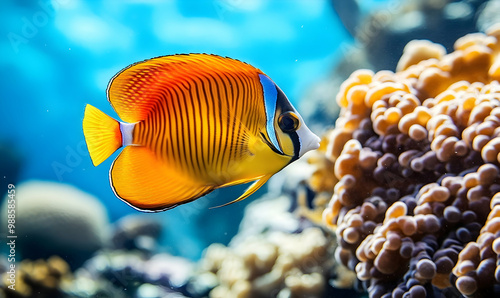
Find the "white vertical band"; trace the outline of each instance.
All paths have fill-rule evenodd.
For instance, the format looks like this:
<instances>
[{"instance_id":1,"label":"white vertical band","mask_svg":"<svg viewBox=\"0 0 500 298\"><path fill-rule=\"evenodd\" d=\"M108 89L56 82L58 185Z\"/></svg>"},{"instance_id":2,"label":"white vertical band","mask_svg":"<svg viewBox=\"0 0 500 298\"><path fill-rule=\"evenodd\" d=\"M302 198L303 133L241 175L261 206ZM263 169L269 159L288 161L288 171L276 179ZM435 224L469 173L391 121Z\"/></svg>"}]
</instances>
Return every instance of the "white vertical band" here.
<instances>
[{"instance_id":1,"label":"white vertical band","mask_svg":"<svg viewBox=\"0 0 500 298\"><path fill-rule=\"evenodd\" d=\"M135 126L135 123L128 123L120 122L120 130L122 134L122 146L124 147L130 145L132 145L133 137L132 133Z\"/></svg>"}]
</instances>

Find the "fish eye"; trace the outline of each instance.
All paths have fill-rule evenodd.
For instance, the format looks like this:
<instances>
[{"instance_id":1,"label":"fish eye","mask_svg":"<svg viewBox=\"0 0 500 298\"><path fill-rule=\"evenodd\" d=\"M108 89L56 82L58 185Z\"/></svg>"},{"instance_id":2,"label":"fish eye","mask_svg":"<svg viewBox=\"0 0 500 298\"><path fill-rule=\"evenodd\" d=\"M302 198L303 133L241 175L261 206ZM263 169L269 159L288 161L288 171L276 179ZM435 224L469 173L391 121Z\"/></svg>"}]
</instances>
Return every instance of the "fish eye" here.
<instances>
[{"instance_id":1,"label":"fish eye","mask_svg":"<svg viewBox=\"0 0 500 298\"><path fill-rule=\"evenodd\" d=\"M282 114L281 114L278 119L278 124L281 130L285 132L289 132L296 131L298 128L300 124L299 118L295 113L291 112L286 112Z\"/></svg>"}]
</instances>

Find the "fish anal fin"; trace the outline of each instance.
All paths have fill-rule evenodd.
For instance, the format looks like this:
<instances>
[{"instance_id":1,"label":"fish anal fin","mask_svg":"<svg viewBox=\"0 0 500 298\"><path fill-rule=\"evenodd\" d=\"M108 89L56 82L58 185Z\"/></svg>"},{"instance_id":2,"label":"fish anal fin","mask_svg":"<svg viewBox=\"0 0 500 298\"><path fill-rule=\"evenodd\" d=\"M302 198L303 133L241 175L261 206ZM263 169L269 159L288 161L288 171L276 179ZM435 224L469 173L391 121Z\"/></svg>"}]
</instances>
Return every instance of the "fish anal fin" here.
<instances>
[{"instance_id":1,"label":"fish anal fin","mask_svg":"<svg viewBox=\"0 0 500 298\"><path fill-rule=\"evenodd\" d=\"M219 206L211 207L210 209L222 207L241 201L245 199L254 193L268 181L272 176L273 175L266 175L261 178L250 185L247 189L241 196L236 199L232 201ZM238 183L233 183L235 184L229 184L229 185L233 185Z\"/></svg>"},{"instance_id":2,"label":"fish anal fin","mask_svg":"<svg viewBox=\"0 0 500 298\"><path fill-rule=\"evenodd\" d=\"M181 204L187 203L207 194L213 190L213 186L206 185L200 181L196 181L183 173L176 171L174 167L156 157L155 153L145 146L127 146L120 154L114 162L110 172L110 180L113 190L118 197L133 207L139 210L152 212L161 211L175 207Z\"/></svg>"}]
</instances>

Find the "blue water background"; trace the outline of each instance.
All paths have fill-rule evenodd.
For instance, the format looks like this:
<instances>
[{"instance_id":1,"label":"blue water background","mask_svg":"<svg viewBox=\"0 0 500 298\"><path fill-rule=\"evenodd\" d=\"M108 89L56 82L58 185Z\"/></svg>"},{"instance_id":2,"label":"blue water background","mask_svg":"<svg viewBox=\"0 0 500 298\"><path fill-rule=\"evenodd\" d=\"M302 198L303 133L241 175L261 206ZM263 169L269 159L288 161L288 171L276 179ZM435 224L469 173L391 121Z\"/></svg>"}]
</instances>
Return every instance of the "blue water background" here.
<instances>
[{"instance_id":1,"label":"blue water background","mask_svg":"<svg viewBox=\"0 0 500 298\"><path fill-rule=\"evenodd\" d=\"M100 1L56 0L25 1L3 0L0 5L0 102L0 140L22 156L23 160L19 181L34 179L48 180L71 184L99 198L106 207L111 221L136 211L115 197L109 185L108 170L117 153L97 167L93 166L87 152L81 125L85 104L92 104L111 116L118 118L106 99L106 87L113 75L131 63L158 56L180 53L211 53L239 59L260 68L276 82L296 106L313 83L326 77L337 61L341 44L352 40L327 1L320 0L268 1L217 0L211 1ZM213 209L207 208L236 198L244 188L238 187L229 190L219 191L202 200L154 215L166 223L168 234L165 244L182 242L185 248L175 248L173 252L195 258L201 253L198 248L189 249L185 247L203 247L208 242L226 242L235 232L244 204L235 204L225 208ZM377 5L378 0L367 3Z\"/></svg>"}]
</instances>

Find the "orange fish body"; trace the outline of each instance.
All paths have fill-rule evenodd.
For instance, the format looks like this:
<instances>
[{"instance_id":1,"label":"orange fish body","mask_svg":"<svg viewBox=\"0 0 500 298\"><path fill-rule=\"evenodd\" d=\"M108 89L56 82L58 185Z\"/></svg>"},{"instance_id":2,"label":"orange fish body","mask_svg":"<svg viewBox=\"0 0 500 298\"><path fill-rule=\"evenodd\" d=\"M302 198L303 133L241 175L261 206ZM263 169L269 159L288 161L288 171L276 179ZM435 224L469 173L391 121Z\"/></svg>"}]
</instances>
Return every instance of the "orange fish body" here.
<instances>
[{"instance_id":1,"label":"orange fish body","mask_svg":"<svg viewBox=\"0 0 500 298\"><path fill-rule=\"evenodd\" d=\"M132 65L118 73L112 80L108 88L109 101L123 122L116 121L89 104L86 108L83 129L92 161L97 166L119 148L125 147L113 164L110 171L110 181L115 194L133 207L145 211L161 211L196 199L220 187L256 181L237 201L244 199L254 192L273 175L308 150L317 148L318 138L309 131L298 114L278 87L261 71L248 64L228 58L203 54L191 54L159 57ZM297 141L301 128L308 141L301 146ZM284 132L279 125L285 126L293 131Z\"/></svg>"}]
</instances>

